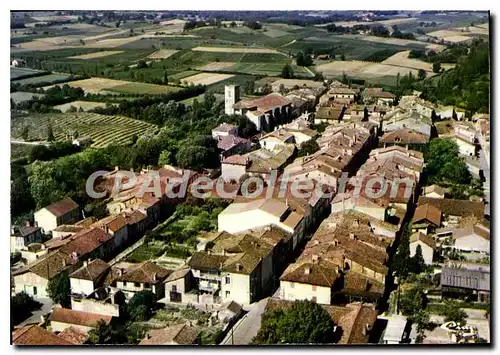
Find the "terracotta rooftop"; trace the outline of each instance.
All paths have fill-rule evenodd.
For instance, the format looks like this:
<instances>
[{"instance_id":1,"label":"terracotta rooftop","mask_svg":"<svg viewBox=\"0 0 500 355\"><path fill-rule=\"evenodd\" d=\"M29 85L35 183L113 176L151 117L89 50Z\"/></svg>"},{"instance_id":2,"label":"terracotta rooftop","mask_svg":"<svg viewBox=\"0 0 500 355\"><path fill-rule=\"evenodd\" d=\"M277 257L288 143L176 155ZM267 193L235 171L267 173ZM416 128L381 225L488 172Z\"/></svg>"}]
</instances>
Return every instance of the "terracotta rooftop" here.
<instances>
[{"instance_id":1,"label":"terracotta rooftop","mask_svg":"<svg viewBox=\"0 0 500 355\"><path fill-rule=\"evenodd\" d=\"M425 144L429 142L429 137L419 132L411 130L407 128L403 128L390 132L385 133L380 139L380 143L391 143L412 144Z\"/></svg>"},{"instance_id":2,"label":"terracotta rooftop","mask_svg":"<svg viewBox=\"0 0 500 355\"><path fill-rule=\"evenodd\" d=\"M82 256L86 255L95 250L108 241L112 238L112 236L99 228L91 228L91 229L78 233L72 236L73 240L63 246L59 250L63 253L69 255L75 252L77 256Z\"/></svg>"},{"instance_id":3,"label":"terracotta rooftop","mask_svg":"<svg viewBox=\"0 0 500 355\"><path fill-rule=\"evenodd\" d=\"M17 329L12 332L12 345L38 346L68 346L75 345L74 343L56 335L37 325L33 324L32 325L28 325L21 328Z\"/></svg>"},{"instance_id":4,"label":"terracotta rooftop","mask_svg":"<svg viewBox=\"0 0 500 355\"><path fill-rule=\"evenodd\" d=\"M88 334L85 333L71 326L65 329L58 334L59 337L76 345L80 345L85 343L89 337Z\"/></svg>"},{"instance_id":5,"label":"terracotta rooftop","mask_svg":"<svg viewBox=\"0 0 500 355\"><path fill-rule=\"evenodd\" d=\"M280 278L281 281L286 281L305 284L315 285L325 287L332 287L337 279L341 276L338 266L326 260L319 260L319 262L299 263L290 264Z\"/></svg>"},{"instance_id":6,"label":"terracotta rooftop","mask_svg":"<svg viewBox=\"0 0 500 355\"><path fill-rule=\"evenodd\" d=\"M226 158L222 161L222 164L226 164L241 165L246 166L249 164L249 160L247 157L237 154L233 155L232 155Z\"/></svg>"},{"instance_id":7,"label":"terracotta rooftop","mask_svg":"<svg viewBox=\"0 0 500 355\"><path fill-rule=\"evenodd\" d=\"M229 132L236 129L237 130L238 128L239 127L231 124L226 123L222 123L213 130L213 131L222 132Z\"/></svg>"},{"instance_id":8,"label":"terracotta rooftop","mask_svg":"<svg viewBox=\"0 0 500 355\"><path fill-rule=\"evenodd\" d=\"M109 264L99 259L96 259L83 266L70 275L70 278L81 279L85 280L94 281L98 280L101 276L109 270L110 266Z\"/></svg>"},{"instance_id":9,"label":"terracotta rooftop","mask_svg":"<svg viewBox=\"0 0 500 355\"><path fill-rule=\"evenodd\" d=\"M45 207L50 213L57 217L64 215L73 210L78 208L79 207L71 198L67 197L67 198L61 200L50 205Z\"/></svg>"},{"instance_id":10,"label":"terracotta rooftop","mask_svg":"<svg viewBox=\"0 0 500 355\"><path fill-rule=\"evenodd\" d=\"M23 274L28 272L32 272L37 275L45 279L49 279L56 275L61 271L65 269L70 267L71 263L74 262L67 254L62 253L58 251L56 251L45 255L24 267L20 269L13 272L13 275L18 275Z\"/></svg>"},{"instance_id":11,"label":"terracotta rooftop","mask_svg":"<svg viewBox=\"0 0 500 355\"><path fill-rule=\"evenodd\" d=\"M70 225L61 225L56 228L52 230L55 232L60 232L73 233L77 233L85 229L86 228L82 226Z\"/></svg>"},{"instance_id":12,"label":"terracotta rooftop","mask_svg":"<svg viewBox=\"0 0 500 355\"><path fill-rule=\"evenodd\" d=\"M235 136L230 135L228 136L218 136L217 141L217 147L222 150L225 151L230 149L236 146L236 145L249 142L247 139Z\"/></svg>"},{"instance_id":13,"label":"terracotta rooftop","mask_svg":"<svg viewBox=\"0 0 500 355\"><path fill-rule=\"evenodd\" d=\"M413 223L416 224L426 221L428 221L435 225L436 227L440 227L441 223L441 212L439 208L429 203L424 204L420 205L416 208L413 220Z\"/></svg>"},{"instance_id":14,"label":"terracotta rooftop","mask_svg":"<svg viewBox=\"0 0 500 355\"><path fill-rule=\"evenodd\" d=\"M113 316L108 316L99 314L80 311L64 308L54 308L50 317L50 322L59 322L69 324L91 327L95 326L98 321L104 320L106 324L109 324Z\"/></svg>"},{"instance_id":15,"label":"terracotta rooftop","mask_svg":"<svg viewBox=\"0 0 500 355\"><path fill-rule=\"evenodd\" d=\"M131 267L124 272L122 276L116 280L123 281L132 282L149 283L153 283L160 282L167 278L171 273L172 271L159 266L149 261L147 261L132 267Z\"/></svg>"},{"instance_id":16,"label":"terracotta rooftop","mask_svg":"<svg viewBox=\"0 0 500 355\"><path fill-rule=\"evenodd\" d=\"M433 238L424 234L420 232L415 232L417 233L413 233L410 238L410 243L420 241L427 245L433 249L435 249L436 245L436 243Z\"/></svg>"},{"instance_id":17,"label":"terracotta rooftop","mask_svg":"<svg viewBox=\"0 0 500 355\"><path fill-rule=\"evenodd\" d=\"M196 341L201 331L199 328L185 324L180 324L174 325L164 328L156 329L149 330L145 338L138 345L166 345L170 344L187 345L194 344Z\"/></svg>"},{"instance_id":18,"label":"terracotta rooftop","mask_svg":"<svg viewBox=\"0 0 500 355\"><path fill-rule=\"evenodd\" d=\"M484 216L484 203L480 202L475 202L467 200L462 200L442 198L434 198L422 196L418 201L418 205L423 205L427 203L432 205L441 210L442 215L461 216L463 217L468 216L475 216L478 220L482 220Z\"/></svg>"},{"instance_id":19,"label":"terracotta rooftop","mask_svg":"<svg viewBox=\"0 0 500 355\"><path fill-rule=\"evenodd\" d=\"M279 107L285 106L291 104L291 100L277 93L272 93L265 96L255 99L247 100L243 100L236 103L233 107L236 109L248 108L246 109L255 108L261 111L266 112Z\"/></svg>"}]
</instances>

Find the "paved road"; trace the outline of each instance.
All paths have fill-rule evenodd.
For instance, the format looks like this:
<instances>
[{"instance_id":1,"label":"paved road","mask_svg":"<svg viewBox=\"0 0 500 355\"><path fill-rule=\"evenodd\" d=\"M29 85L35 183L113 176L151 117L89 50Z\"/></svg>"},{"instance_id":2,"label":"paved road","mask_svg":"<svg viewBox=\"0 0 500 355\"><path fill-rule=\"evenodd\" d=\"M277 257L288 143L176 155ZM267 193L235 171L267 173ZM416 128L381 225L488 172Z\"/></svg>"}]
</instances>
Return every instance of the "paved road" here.
<instances>
[{"instance_id":1,"label":"paved road","mask_svg":"<svg viewBox=\"0 0 500 355\"><path fill-rule=\"evenodd\" d=\"M32 141L16 140L12 140L12 138L10 142L16 144L33 145L50 145L50 143L49 142L41 141Z\"/></svg>"},{"instance_id":2,"label":"paved road","mask_svg":"<svg viewBox=\"0 0 500 355\"><path fill-rule=\"evenodd\" d=\"M233 329L229 331L225 339L219 345L246 345L250 343L253 338L257 335L261 325L261 317L267 304L268 298L262 300L249 306L243 308L249 312L233 326Z\"/></svg>"},{"instance_id":3,"label":"paved road","mask_svg":"<svg viewBox=\"0 0 500 355\"><path fill-rule=\"evenodd\" d=\"M50 312L52 310L53 304L52 300L49 298L36 298L36 301L42 303L42 307L39 310L33 311L32 315L21 323L20 325L25 325L29 324L40 323L41 321L41 316L46 314Z\"/></svg>"}]
</instances>

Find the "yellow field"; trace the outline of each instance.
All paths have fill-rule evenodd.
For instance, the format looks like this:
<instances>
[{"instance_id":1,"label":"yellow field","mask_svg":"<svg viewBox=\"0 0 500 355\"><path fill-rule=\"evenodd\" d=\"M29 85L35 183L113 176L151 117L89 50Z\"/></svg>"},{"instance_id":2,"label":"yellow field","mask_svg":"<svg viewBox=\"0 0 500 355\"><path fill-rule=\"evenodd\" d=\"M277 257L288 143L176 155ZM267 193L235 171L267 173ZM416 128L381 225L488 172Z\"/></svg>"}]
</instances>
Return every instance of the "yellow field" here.
<instances>
[{"instance_id":1,"label":"yellow field","mask_svg":"<svg viewBox=\"0 0 500 355\"><path fill-rule=\"evenodd\" d=\"M216 52L239 53L263 53L284 54L274 49L262 48L250 48L234 47L236 48L228 47L203 47L202 46L198 47L192 48L193 51Z\"/></svg>"},{"instance_id":2,"label":"yellow field","mask_svg":"<svg viewBox=\"0 0 500 355\"><path fill-rule=\"evenodd\" d=\"M420 70L418 69L423 69L426 71L432 72L432 64L416 59L408 58L410 51L403 51L397 53L392 56L381 62L381 64L391 65L410 68Z\"/></svg>"},{"instance_id":3,"label":"yellow field","mask_svg":"<svg viewBox=\"0 0 500 355\"><path fill-rule=\"evenodd\" d=\"M177 52L177 50L161 49L149 55L147 58L152 59L165 59L171 56L175 53Z\"/></svg>"},{"instance_id":4,"label":"yellow field","mask_svg":"<svg viewBox=\"0 0 500 355\"><path fill-rule=\"evenodd\" d=\"M186 78L181 79L181 82L186 85L210 85L229 78L233 77L235 75L225 74L200 73Z\"/></svg>"},{"instance_id":5,"label":"yellow field","mask_svg":"<svg viewBox=\"0 0 500 355\"><path fill-rule=\"evenodd\" d=\"M321 72L325 75L333 75L331 76L342 75L344 71L346 74L362 72L366 68L375 64L373 62L357 61L334 61L324 64L318 65L316 68L317 71Z\"/></svg>"},{"instance_id":6,"label":"yellow field","mask_svg":"<svg viewBox=\"0 0 500 355\"><path fill-rule=\"evenodd\" d=\"M43 22L58 21L63 21L74 20L78 19L78 16L74 15L62 16L53 15L55 16L42 16L30 17L33 19L37 21Z\"/></svg>"},{"instance_id":7,"label":"yellow field","mask_svg":"<svg viewBox=\"0 0 500 355\"><path fill-rule=\"evenodd\" d=\"M86 43L84 47L89 48L113 48L136 41L140 39L140 36L132 36L134 37L116 38L106 39L95 41L97 42L90 43Z\"/></svg>"},{"instance_id":8,"label":"yellow field","mask_svg":"<svg viewBox=\"0 0 500 355\"><path fill-rule=\"evenodd\" d=\"M54 109L57 109L64 113L68 111L69 111L72 106L76 108L78 111L81 107L84 111L88 111L97 107L105 107L106 103L101 102L79 101L74 101L72 102L60 105L54 106Z\"/></svg>"},{"instance_id":9,"label":"yellow field","mask_svg":"<svg viewBox=\"0 0 500 355\"><path fill-rule=\"evenodd\" d=\"M124 52L122 51L99 51L101 52L97 52L85 54L75 56L67 57L70 59L85 59L83 60L90 59L94 59L108 56Z\"/></svg>"},{"instance_id":10,"label":"yellow field","mask_svg":"<svg viewBox=\"0 0 500 355\"><path fill-rule=\"evenodd\" d=\"M395 19L379 21L371 21L373 22L365 21L360 21L362 22L354 21L347 21L333 22L336 26L351 27L352 27L356 25L376 25L376 24L388 26L397 25L402 23L414 21L419 20L416 18L401 18L399 19ZM318 27L324 27L333 23L325 23L327 24L315 25Z\"/></svg>"},{"instance_id":11,"label":"yellow field","mask_svg":"<svg viewBox=\"0 0 500 355\"><path fill-rule=\"evenodd\" d=\"M431 32L426 35L430 36L435 37L442 39L447 42L457 43L467 41L472 39L470 38L474 37L474 33L464 32L459 31L461 30L454 29L450 29L452 30L440 30Z\"/></svg>"},{"instance_id":12,"label":"yellow field","mask_svg":"<svg viewBox=\"0 0 500 355\"><path fill-rule=\"evenodd\" d=\"M197 70L206 71L217 71L229 68L236 64L234 63L236 62L212 62L206 65L198 68L197 69Z\"/></svg>"},{"instance_id":13,"label":"yellow field","mask_svg":"<svg viewBox=\"0 0 500 355\"><path fill-rule=\"evenodd\" d=\"M99 94L102 90L109 89L122 85L129 83L126 81L110 79L102 78L90 78L88 79L78 80L65 83L72 87L78 87L82 88L85 92ZM57 85L57 86L61 86L64 84L57 84L55 85L51 85L43 88L47 89Z\"/></svg>"}]
</instances>

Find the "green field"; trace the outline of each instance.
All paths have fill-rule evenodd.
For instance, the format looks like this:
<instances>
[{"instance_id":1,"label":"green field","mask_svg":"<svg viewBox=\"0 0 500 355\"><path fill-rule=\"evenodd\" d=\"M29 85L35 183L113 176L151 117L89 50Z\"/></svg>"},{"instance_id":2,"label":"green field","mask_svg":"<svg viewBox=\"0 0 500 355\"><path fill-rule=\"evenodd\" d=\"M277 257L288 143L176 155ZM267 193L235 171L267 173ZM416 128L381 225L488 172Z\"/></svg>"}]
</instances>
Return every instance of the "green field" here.
<instances>
[{"instance_id":1,"label":"green field","mask_svg":"<svg viewBox=\"0 0 500 355\"><path fill-rule=\"evenodd\" d=\"M10 80L14 80L19 79L24 77L28 77L45 74L43 73L45 72L38 70L26 68L11 67L10 70Z\"/></svg>"},{"instance_id":2,"label":"green field","mask_svg":"<svg viewBox=\"0 0 500 355\"><path fill-rule=\"evenodd\" d=\"M12 81L12 83L16 84L25 85L33 85L59 83L65 81L66 81L71 78L71 75L61 74L47 74L49 75L45 75L28 78L17 80Z\"/></svg>"},{"instance_id":3,"label":"green field","mask_svg":"<svg viewBox=\"0 0 500 355\"><path fill-rule=\"evenodd\" d=\"M105 89L104 91L114 93L125 93L141 95L144 94L152 95L161 94L165 94L175 92L182 90L183 89L175 86L159 85L137 82L131 82L126 84L117 86L109 89Z\"/></svg>"},{"instance_id":4,"label":"green field","mask_svg":"<svg viewBox=\"0 0 500 355\"><path fill-rule=\"evenodd\" d=\"M30 153L32 149L34 146L33 145L23 144L11 143L11 160L13 160L27 157Z\"/></svg>"},{"instance_id":5,"label":"green field","mask_svg":"<svg viewBox=\"0 0 500 355\"><path fill-rule=\"evenodd\" d=\"M110 116L93 113L79 112L73 113L49 114L35 114L18 117L11 119L11 137L15 139L20 139L25 128L28 127L28 140L38 141L47 139L48 125L51 124L56 141L64 141L69 130L73 130L77 131L80 137L87 136L91 138L94 142L92 146L98 148L104 147L109 144L128 144L134 135L140 136L144 134L152 133L157 130L157 126L145 122L122 116Z\"/></svg>"},{"instance_id":6,"label":"green field","mask_svg":"<svg viewBox=\"0 0 500 355\"><path fill-rule=\"evenodd\" d=\"M31 100L34 97L42 97L45 95L41 94L37 94L29 92L14 92L10 94L10 97L16 104L22 102Z\"/></svg>"}]
</instances>

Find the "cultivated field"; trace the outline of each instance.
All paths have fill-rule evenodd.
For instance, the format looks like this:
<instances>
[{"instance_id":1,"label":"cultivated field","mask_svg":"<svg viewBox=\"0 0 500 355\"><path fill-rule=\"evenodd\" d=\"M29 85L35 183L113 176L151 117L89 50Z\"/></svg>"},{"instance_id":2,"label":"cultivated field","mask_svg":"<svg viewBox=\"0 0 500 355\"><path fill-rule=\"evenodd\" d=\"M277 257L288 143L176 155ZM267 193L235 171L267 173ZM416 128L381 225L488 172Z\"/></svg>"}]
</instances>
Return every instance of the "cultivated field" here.
<instances>
[{"instance_id":1,"label":"cultivated field","mask_svg":"<svg viewBox=\"0 0 500 355\"><path fill-rule=\"evenodd\" d=\"M64 15L60 16L58 15L55 15L51 16L39 16L31 17L33 20L42 22L61 21L68 21L77 20L78 18L78 16L74 15Z\"/></svg>"},{"instance_id":2,"label":"cultivated field","mask_svg":"<svg viewBox=\"0 0 500 355\"><path fill-rule=\"evenodd\" d=\"M284 54L274 49L266 48L248 48L242 47L244 48L238 47L203 47L202 46L198 47L192 48L193 51L211 52L234 53L261 53Z\"/></svg>"},{"instance_id":3,"label":"cultivated field","mask_svg":"<svg viewBox=\"0 0 500 355\"><path fill-rule=\"evenodd\" d=\"M10 94L10 97L16 104L22 102L31 100L34 96L35 97L39 98L44 96L43 94L39 94L28 92L14 92Z\"/></svg>"},{"instance_id":4,"label":"cultivated field","mask_svg":"<svg viewBox=\"0 0 500 355\"><path fill-rule=\"evenodd\" d=\"M71 77L70 75L62 74L47 74L49 75L44 75L26 78L17 80L13 80L12 83L23 85L27 85L29 84L34 85L48 83L52 83L64 81L70 79Z\"/></svg>"},{"instance_id":5,"label":"cultivated field","mask_svg":"<svg viewBox=\"0 0 500 355\"><path fill-rule=\"evenodd\" d=\"M77 109L78 110L83 109L83 111L88 111L97 107L105 107L106 103L101 102L81 101L74 101L72 102L55 106L54 105L54 109L57 109L64 113L70 110L71 106Z\"/></svg>"},{"instance_id":6,"label":"cultivated field","mask_svg":"<svg viewBox=\"0 0 500 355\"><path fill-rule=\"evenodd\" d=\"M355 26L356 25L381 25L388 26L397 25L418 20L418 18L398 18L400 19L395 19L379 21L374 21L370 22L366 21L347 21L333 22L336 26L351 27ZM326 23L328 24L315 25L318 27L325 27L332 23Z\"/></svg>"},{"instance_id":7,"label":"cultivated field","mask_svg":"<svg viewBox=\"0 0 500 355\"><path fill-rule=\"evenodd\" d=\"M200 73L192 76L187 77L182 79L181 82L186 85L210 85L230 78L234 76L235 75L225 74Z\"/></svg>"},{"instance_id":8,"label":"cultivated field","mask_svg":"<svg viewBox=\"0 0 500 355\"><path fill-rule=\"evenodd\" d=\"M237 63L233 62L212 62L208 64L201 67L197 68L197 70L204 71L219 71L230 68Z\"/></svg>"},{"instance_id":9,"label":"cultivated field","mask_svg":"<svg viewBox=\"0 0 500 355\"><path fill-rule=\"evenodd\" d=\"M416 59L412 59L408 58L410 51L403 51L398 53L397 53L392 56L381 62L383 64L392 65L401 67L405 67L413 69L424 69L425 71L432 72L432 64Z\"/></svg>"},{"instance_id":10,"label":"cultivated field","mask_svg":"<svg viewBox=\"0 0 500 355\"><path fill-rule=\"evenodd\" d=\"M81 60L94 59L104 57L116 54L123 53L123 51L99 51L101 52L96 52L92 53L79 55L75 56L67 57L70 59L83 59Z\"/></svg>"},{"instance_id":11,"label":"cultivated field","mask_svg":"<svg viewBox=\"0 0 500 355\"><path fill-rule=\"evenodd\" d=\"M140 136L144 134L153 133L157 130L157 126L141 121L121 116L111 116L88 113L77 112L73 113L49 114L38 114L20 117L11 120L11 134L12 138L19 139L25 127L28 126L29 140L47 140L47 130L49 123L52 125L53 132L57 141L64 141L69 130L76 130L80 137L87 136L91 138L94 142L91 147L101 148L111 144L128 144L134 135Z\"/></svg>"},{"instance_id":12,"label":"cultivated field","mask_svg":"<svg viewBox=\"0 0 500 355\"><path fill-rule=\"evenodd\" d=\"M429 36L436 37L445 41L446 42L458 43L470 40L474 37L475 37L475 34L470 32L463 32L459 30L455 29L451 29L449 30L440 30L431 32L427 34ZM487 30L486 33L484 34L487 34Z\"/></svg>"},{"instance_id":13,"label":"cultivated field","mask_svg":"<svg viewBox=\"0 0 500 355\"><path fill-rule=\"evenodd\" d=\"M437 52L444 50L446 46L438 44L433 44L412 40L408 40L390 37L383 37L364 35L343 35L347 38L350 38L356 40L361 40L371 42L391 44L401 46L421 46L427 49L431 49Z\"/></svg>"},{"instance_id":14,"label":"cultivated field","mask_svg":"<svg viewBox=\"0 0 500 355\"><path fill-rule=\"evenodd\" d=\"M138 82L133 82L102 78L91 78L69 82L68 85L72 87L81 87L86 93L103 94L120 93L143 94L164 94L175 91L179 91L180 88L170 86L160 85ZM53 86L44 87L45 90Z\"/></svg>"},{"instance_id":15,"label":"cultivated field","mask_svg":"<svg viewBox=\"0 0 500 355\"><path fill-rule=\"evenodd\" d=\"M10 69L10 80L14 80L27 76L32 76L37 75L43 73L43 72L38 70L26 68L12 67Z\"/></svg>"},{"instance_id":16,"label":"cultivated field","mask_svg":"<svg viewBox=\"0 0 500 355\"><path fill-rule=\"evenodd\" d=\"M161 49L149 55L147 58L152 59L164 59L168 58L177 52L177 50L163 49Z\"/></svg>"}]
</instances>

